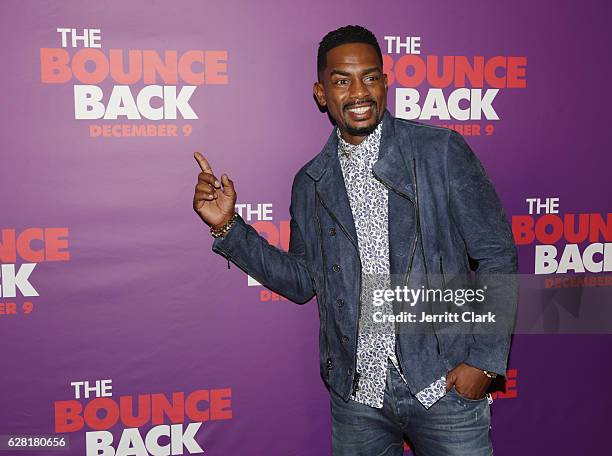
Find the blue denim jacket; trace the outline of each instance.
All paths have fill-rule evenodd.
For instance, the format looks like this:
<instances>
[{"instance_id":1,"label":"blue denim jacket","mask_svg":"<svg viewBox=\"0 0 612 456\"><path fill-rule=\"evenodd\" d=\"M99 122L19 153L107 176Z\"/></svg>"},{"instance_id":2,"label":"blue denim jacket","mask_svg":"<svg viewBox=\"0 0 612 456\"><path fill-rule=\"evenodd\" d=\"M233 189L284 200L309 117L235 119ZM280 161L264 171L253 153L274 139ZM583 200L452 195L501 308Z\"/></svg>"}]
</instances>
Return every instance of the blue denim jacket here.
<instances>
[{"instance_id":1,"label":"blue denim jacket","mask_svg":"<svg viewBox=\"0 0 612 456\"><path fill-rule=\"evenodd\" d=\"M497 195L479 162L461 135L451 130L395 118L385 110L378 162L373 165L373 174L390 190L388 202L390 273L407 279L412 274L428 275L449 282L456 276L470 274L470 260L478 264L476 275L492 273L512 274L517 272L517 254L510 228ZM307 302L316 294L320 320L320 371L325 384L347 400L350 396L356 376L355 372L360 298L361 270L356 231L337 152L338 137L333 131L322 151L299 170L293 181L290 210L290 240L288 253L272 246L240 217L226 236L213 241L213 251L226 257L266 287L299 304ZM510 334L479 334L446 332L435 327L433 332L422 334L398 334L396 352L411 391L415 394L461 362L505 376L510 345ZM515 313L515 293L506 292L504 305L508 314Z\"/></svg>"}]
</instances>

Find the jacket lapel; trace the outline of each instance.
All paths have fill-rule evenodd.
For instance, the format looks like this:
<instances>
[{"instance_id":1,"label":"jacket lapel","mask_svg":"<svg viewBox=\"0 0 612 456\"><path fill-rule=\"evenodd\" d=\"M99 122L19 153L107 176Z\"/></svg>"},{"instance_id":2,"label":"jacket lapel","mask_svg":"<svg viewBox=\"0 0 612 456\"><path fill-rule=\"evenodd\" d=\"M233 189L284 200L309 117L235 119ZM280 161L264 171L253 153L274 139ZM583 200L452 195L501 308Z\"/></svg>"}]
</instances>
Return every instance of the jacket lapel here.
<instances>
[{"instance_id":1,"label":"jacket lapel","mask_svg":"<svg viewBox=\"0 0 612 456\"><path fill-rule=\"evenodd\" d=\"M409 144L404 144L400 147L395 134L394 119L387 110L383 116L383 126L381 134L381 142L379 150L379 159L373 164L373 173L378 179L393 190L414 201L415 197L414 186L414 179L412 175L412 155Z\"/></svg>"},{"instance_id":2,"label":"jacket lapel","mask_svg":"<svg viewBox=\"0 0 612 456\"><path fill-rule=\"evenodd\" d=\"M408 270L413 251L416 233L415 214L415 190L412 163L413 154L407 141L402 142L401 147L395 134L394 119L386 111L383 121L379 159L373 166L373 173L379 180L389 188L388 195L388 225L390 274L395 275L403 274ZM396 281L400 278L395 276Z\"/></svg>"},{"instance_id":3,"label":"jacket lapel","mask_svg":"<svg viewBox=\"0 0 612 456\"><path fill-rule=\"evenodd\" d=\"M398 145L395 135L394 119L386 109L383 118L383 125L379 150L379 158L373 166L373 172L376 178L389 188L388 201L390 271L393 275L405 272L408 267L415 231L413 202L415 201L414 181L412 167L412 153L408 144ZM337 151L338 140L334 129L322 151L312 162L306 170L307 174L315 181L316 192L322 203L346 233L353 244L358 249L356 230Z\"/></svg>"},{"instance_id":4,"label":"jacket lapel","mask_svg":"<svg viewBox=\"0 0 612 456\"><path fill-rule=\"evenodd\" d=\"M357 236L353 217L341 167L337 151L338 144L338 140L334 129L321 153L315 158L307 170L308 175L315 180L315 186L316 192L322 203L332 216L346 233L356 249L358 249Z\"/></svg>"}]
</instances>

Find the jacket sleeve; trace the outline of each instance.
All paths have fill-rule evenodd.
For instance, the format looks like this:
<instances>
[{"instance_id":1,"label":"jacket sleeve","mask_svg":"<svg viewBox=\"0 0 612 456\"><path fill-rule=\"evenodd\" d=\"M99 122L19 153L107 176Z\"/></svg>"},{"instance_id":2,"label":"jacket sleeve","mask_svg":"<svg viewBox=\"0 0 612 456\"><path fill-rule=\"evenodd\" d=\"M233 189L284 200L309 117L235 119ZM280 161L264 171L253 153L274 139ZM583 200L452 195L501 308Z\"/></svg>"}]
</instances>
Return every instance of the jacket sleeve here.
<instances>
[{"instance_id":1,"label":"jacket sleeve","mask_svg":"<svg viewBox=\"0 0 612 456\"><path fill-rule=\"evenodd\" d=\"M449 178L449 202L452 218L463 238L469 257L477 261L476 286L480 288L486 287L485 300L474 309L478 313L492 312L496 318L495 324L489 323L474 324L472 332L473 341L465 363L475 367L502 375L506 374L508 355L516 313L518 290L516 283L516 274L518 269L517 252L514 242L511 229L498 196L479 161L461 135L452 130L449 138L447 156L447 170Z\"/></svg>"},{"instance_id":2,"label":"jacket sleeve","mask_svg":"<svg viewBox=\"0 0 612 456\"><path fill-rule=\"evenodd\" d=\"M293 191L292 193L289 251L286 252L272 245L251 226L238 216L235 224L225 236L215 239L212 246L213 251L227 258L264 286L296 303L302 304L310 300L315 293L314 281L307 265L305 257L305 247L302 235L293 214Z\"/></svg>"}]
</instances>

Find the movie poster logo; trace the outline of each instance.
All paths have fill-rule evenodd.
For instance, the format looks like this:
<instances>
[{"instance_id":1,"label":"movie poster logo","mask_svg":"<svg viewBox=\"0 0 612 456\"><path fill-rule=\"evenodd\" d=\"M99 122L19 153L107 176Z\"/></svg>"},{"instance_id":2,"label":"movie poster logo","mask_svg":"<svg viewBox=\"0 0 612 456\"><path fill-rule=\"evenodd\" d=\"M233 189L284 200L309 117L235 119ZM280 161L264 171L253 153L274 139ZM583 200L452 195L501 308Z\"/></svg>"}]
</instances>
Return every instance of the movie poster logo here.
<instances>
[{"instance_id":1,"label":"movie poster logo","mask_svg":"<svg viewBox=\"0 0 612 456\"><path fill-rule=\"evenodd\" d=\"M85 433L86 456L138 456L184 454L204 454L205 450L201 433L205 422L232 420L232 388L210 389L202 389L189 392L177 391L169 395L163 393L128 395L113 398L113 385L111 379L91 381L74 381L70 383L74 399L54 401L54 429L57 434Z\"/></svg>"},{"instance_id":2,"label":"movie poster logo","mask_svg":"<svg viewBox=\"0 0 612 456\"><path fill-rule=\"evenodd\" d=\"M555 197L540 198L535 197L526 199L528 214L512 216L512 228L516 246L534 245L534 271L535 275L554 274L580 274L584 273L593 274L612 272L612 213L562 213L560 209L560 199Z\"/></svg>"},{"instance_id":3,"label":"movie poster logo","mask_svg":"<svg viewBox=\"0 0 612 456\"><path fill-rule=\"evenodd\" d=\"M496 100L504 91L512 89L525 89L527 85L526 73L527 63L526 56L433 55L424 53L421 36L401 36L385 35L383 46L383 64L390 88L395 87L395 117L411 120L434 120L442 126L454 129L466 136L493 135L495 128L493 121L501 120L501 116L496 107Z\"/></svg>"},{"instance_id":4,"label":"movie poster logo","mask_svg":"<svg viewBox=\"0 0 612 456\"><path fill-rule=\"evenodd\" d=\"M36 286L36 281L39 271L39 264L49 262L70 261L70 254L68 248L68 236L69 232L67 227L32 227L23 229L6 228L0 229L0 317L6 317L32 313L35 309L35 298L40 296Z\"/></svg>"},{"instance_id":5,"label":"movie poster logo","mask_svg":"<svg viewBox=\"0 0 612 456\"><path fill-rule=\"evenodd\" d=\"M197 49L181 51L174 49L157 50L153 49L103 49L101 29L56 28L56 41L59 47L40 48L40 76L42 84L72 84L73 90L74 120L89 121L89 136L95 137L174 136L190 136L193 130L192 124L166 121L193 120L200 118L191 105L192 98L198 86L228 85L228 50L205 50Z\"/></svg>"}]
</instances>

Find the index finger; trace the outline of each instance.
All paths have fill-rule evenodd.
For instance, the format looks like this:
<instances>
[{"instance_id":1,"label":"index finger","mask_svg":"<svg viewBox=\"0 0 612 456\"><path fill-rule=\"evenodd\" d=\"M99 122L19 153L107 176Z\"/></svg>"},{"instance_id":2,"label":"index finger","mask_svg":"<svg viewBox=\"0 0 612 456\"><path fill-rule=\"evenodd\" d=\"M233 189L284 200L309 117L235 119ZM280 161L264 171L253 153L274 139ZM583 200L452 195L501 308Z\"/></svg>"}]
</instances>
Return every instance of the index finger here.
<instances>
[{"instance_id":1,"label":"index finger","mask_svg":"<svg viewBox=\"0 0 612 456\"><path fill-rule=\"evenodd\" d=\"M212 170L208 162L199 152L194 152L194 157L203 172L212 174Z\"/></svg>"}]
</instances>

